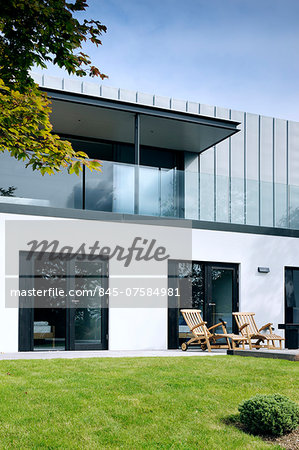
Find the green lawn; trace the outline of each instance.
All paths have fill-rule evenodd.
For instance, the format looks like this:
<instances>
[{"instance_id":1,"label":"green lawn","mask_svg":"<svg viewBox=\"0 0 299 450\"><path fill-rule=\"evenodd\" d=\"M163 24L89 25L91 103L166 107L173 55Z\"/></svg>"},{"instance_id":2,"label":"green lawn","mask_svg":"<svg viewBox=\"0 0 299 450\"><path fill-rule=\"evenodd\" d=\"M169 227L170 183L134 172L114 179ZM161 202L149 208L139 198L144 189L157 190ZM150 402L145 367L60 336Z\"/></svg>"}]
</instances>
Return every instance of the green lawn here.
<instances>
[{"instance_id":1,"label":"green lawn","mask_svg":"<svg viewBox=\"0 0 299 450\"><path fill-rule=\"evenodd\" d=\"M213 357L92 359L25 361L0 361L0 448L7 448L139 448L167 448L248 449L279 448L256 437L248 435L231 425L227 424L227 417L236 413L239 403L257 393L268 393L279 392L298 402L298 363L278 360L220 356Z\"/></svg>"}]
</instances>

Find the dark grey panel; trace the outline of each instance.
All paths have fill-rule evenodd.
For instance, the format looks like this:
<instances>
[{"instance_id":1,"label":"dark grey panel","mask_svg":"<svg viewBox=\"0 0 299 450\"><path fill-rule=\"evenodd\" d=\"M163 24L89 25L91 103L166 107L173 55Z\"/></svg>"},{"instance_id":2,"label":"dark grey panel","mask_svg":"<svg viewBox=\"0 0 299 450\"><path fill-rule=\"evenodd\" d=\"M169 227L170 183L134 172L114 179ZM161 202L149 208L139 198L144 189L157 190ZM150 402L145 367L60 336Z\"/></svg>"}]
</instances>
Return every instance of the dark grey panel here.
<instances>
[{"instance_id":1,"label":"dark grey panel","mask_svg":"<svg viewBox=\"0 0 299 450\"><path fill-rule=\"evenodd\" d=\"M141 134L141 144L179 150L185 150L199 153L232 135L238 131L237 127L238 123L223 119L219 119L186 113L111 100L61 92L46 90L52 98L53 108L52 119L55 131L60 133L78 135L85 137L98 138L132 143L134 139L134 116L137 112L142 115Z\"/></svg>"},{"instance_id":2,"label":"dark grey panel","mask_svg":"<svg viewBox=\"0 0 299 450\"><path fill-rule=\"evenodd\" d=\"M220 223L204 221L189 220L177 218L169 219L162 217L156 217L128 214L122 214L105 212L69 209L64 209L44 207L22 205L0 204L0 213L14 214L63 218L83 219L85 220L112 221L128 223L143 224L173 227L181 227L221 231L246 233L268 235L295 237L299 237L299 230L267 227L243 225L227 223Z\"/></svg>"}]
</instances>

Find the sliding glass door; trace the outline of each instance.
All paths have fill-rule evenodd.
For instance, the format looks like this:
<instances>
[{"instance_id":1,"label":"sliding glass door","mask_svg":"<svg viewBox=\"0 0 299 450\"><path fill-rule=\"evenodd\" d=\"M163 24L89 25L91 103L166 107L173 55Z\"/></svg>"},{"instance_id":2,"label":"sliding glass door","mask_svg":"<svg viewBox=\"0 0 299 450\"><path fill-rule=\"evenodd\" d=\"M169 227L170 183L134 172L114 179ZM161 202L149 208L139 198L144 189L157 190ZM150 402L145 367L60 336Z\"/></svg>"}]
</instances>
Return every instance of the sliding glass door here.
<instances>
[{"instance_id":1,"label":"sliding glass door","mask_svg":"<svg viewBox=\"0 0 299 450\"><path fill-rule=\"evenodd\" d=\"M102 258L95 258L90 262L87 257L81 257L57 255L53 258L49 253L40 254L36 253L29 259L27 253L21 251L20 258L20 288L26 295L20 296L19 313L19 351L47 350L71 350L106 349L108 345L108 305L107 296L99 294L102 287L106 292L108 281L108 265L106 260Z\"/></svg>"}]
</instances>

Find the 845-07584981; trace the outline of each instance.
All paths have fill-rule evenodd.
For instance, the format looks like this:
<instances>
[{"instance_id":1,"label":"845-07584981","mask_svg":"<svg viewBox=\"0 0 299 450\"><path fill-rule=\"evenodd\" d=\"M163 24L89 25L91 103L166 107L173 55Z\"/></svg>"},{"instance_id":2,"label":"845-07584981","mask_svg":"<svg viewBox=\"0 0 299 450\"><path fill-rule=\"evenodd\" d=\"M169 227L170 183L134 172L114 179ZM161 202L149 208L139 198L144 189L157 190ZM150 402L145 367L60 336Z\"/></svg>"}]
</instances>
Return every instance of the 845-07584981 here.
<instances>
[{"instance_id":1,"label":"845-07584981","mask_svg":"<svg viewBox=\"0 0 299 450\"><path fill-rule=\"evenodd\" d=\"M94 295L102 296L107 295L116 297L120 295L124 295L128 297L134 297L141 296L139 297L149 296L147 297L154 296L170 296L179 297L179 289L167 288L154 288L146 287L148 288L138 287L129 287L124 289L120 289L116 287L104 289L104 288L99 287L94 290Z\"/></svg>"}]
</instances>

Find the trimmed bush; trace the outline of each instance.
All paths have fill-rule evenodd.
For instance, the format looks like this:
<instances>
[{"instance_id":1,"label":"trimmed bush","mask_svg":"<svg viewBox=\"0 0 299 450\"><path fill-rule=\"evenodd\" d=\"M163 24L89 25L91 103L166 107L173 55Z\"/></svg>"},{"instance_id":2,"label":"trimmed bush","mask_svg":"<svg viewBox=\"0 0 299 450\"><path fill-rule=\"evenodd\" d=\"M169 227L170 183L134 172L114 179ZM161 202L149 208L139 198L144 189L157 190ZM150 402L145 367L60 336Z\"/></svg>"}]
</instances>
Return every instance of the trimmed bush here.
<instances>
[{"instance_id":1,"label":"trimmed bush","mask_svg":"<svg viewBox=\"0 0 299 450\"><path fill-rule=\"evenodd\" d=\"M275 394L271 395L257 395L239 405L240 419L242 423L250 433L276 436L280 436L294 430L298 426L299 420L299 407L287 397L279 394Z\"/></svg>"}]
</instances>

